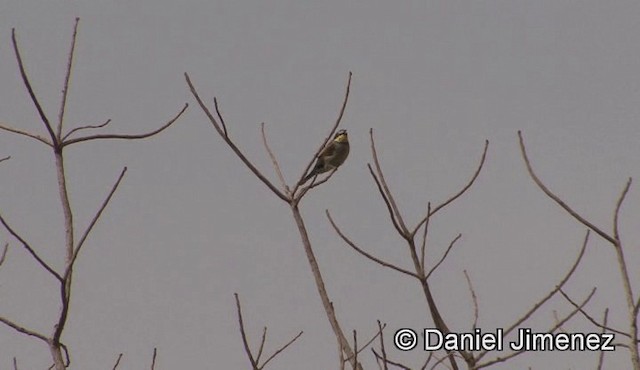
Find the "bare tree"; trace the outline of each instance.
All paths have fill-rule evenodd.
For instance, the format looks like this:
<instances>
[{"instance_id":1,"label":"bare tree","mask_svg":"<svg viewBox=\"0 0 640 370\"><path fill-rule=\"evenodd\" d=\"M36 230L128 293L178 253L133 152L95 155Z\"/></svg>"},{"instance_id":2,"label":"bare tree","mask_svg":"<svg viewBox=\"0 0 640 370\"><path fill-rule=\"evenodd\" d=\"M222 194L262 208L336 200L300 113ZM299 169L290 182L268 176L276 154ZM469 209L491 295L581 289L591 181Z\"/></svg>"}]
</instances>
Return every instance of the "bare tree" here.
<instances>
[{"instance_id":1,"label":"bare tree","mask_svg":"<svg viewBox=\"0 0 640 370\"><path fill-rule=\"evenodd\" d=\"M68 320L72 294L73 270L80 252L92 230L110 201L125 175L127 168L123 168L101 205L90 220L88 227L82 231L79 238L76 237L73 220L73 211L67 189L67 180L64 164L64 149L72 144L107 139L126 139L131 140L148 138L161 132L173 124L187 109L188 103L173 118L156 130L139 134L92 134L77 136L82 131L105 127L112 121L108 120L100 125L87 125L74 128L65 133L64 129L66 108L75 51L79 19L76 17L62 90L62 97L57 117L55 121L44 111L26 71L18 43L15 29L12 29L12 42L20 74L25 87L39 115L46 132L45 136L14 128L4 123L0 123L0 129L35 140L49 147L54 158L59 197L64 218L65 239L63 252L64 266L63 271L58 271L38 254L37 248L29 243L20 231L9 225L4 215L0 214L0 222L4 227L48 274L59 283L60 309L56 317L51 333L47 334L32 330L7 318L0 316L0 322L20 333L42 340L49 348L53 361L53 367L57 370L65 369L70 363L69 351L62 341L62 335Z\"/></svg>"}]
</instances>

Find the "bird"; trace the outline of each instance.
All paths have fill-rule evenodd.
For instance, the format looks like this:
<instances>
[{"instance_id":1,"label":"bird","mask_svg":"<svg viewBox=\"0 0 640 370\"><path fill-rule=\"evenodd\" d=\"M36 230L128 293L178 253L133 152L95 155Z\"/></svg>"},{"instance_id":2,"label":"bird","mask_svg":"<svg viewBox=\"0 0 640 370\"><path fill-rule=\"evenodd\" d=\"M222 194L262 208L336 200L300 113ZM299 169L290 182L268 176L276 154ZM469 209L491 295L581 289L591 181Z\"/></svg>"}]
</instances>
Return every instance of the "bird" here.
<instances>
[{"instance_id":1,"label":"bird","mask_svg":"<svg viewBox=\"0 0 640 370\"><path fill-rule=\"evenodd\" d=\"M350 148L347 131L345 130L340 130L335 135L333 141L328 144L320 153L317 158L315 165L311 172L301 181L301 185L305 183L310 179L320 174L336 169L343 164L348 156Z\"/></svg>"}]
</instances>

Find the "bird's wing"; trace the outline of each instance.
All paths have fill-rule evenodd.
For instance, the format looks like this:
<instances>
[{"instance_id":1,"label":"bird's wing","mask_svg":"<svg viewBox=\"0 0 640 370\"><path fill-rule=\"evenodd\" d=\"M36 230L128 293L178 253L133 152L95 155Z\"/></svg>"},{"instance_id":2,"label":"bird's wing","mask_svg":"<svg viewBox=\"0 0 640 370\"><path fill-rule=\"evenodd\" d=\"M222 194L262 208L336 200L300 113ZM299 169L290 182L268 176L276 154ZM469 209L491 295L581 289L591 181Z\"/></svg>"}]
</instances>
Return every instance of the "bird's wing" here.
<instances>
[{"instance_id":1,"label":"bird's wing","mask_svg":"<svg viewBox=\"0 0 640 370\"><path fill-rule=\"evenodd\" d=\"M335 151L335 144L334 142L330 142L320 153L318 156L318 158L319 160L324 157L330 157L334 155Z\"/></svg>"}]
</instances>

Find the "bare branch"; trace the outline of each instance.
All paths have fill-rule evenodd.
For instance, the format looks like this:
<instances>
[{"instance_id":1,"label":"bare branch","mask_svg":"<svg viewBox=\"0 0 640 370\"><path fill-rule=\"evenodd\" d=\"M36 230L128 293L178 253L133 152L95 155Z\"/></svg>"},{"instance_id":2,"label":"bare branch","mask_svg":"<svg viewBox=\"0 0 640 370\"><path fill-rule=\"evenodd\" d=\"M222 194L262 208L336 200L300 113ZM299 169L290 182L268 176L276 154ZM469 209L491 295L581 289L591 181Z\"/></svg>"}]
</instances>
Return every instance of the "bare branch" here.
<instances>
[{"instance_id":1,"label":"bare branch","mask_svg":"<svg viewBox=\"0 0 640 370\"><path fill-rule=\"evenodd\" d=\"M263 332L260 345L257 356L256 357L256 362L259 363L261 356L263 352L264 347L266 340L267 330L267 326L263 327Z\"/></svg>"},{"instance_id":2,"label":"bare branch","mask_svg":"<svg viewBox=\"0 0 640 370\"><path fill-rule=\"evenodd\" d=\"M416 274L379 259L371 255L360 248L342 233L342 232L335 223L332 218L328 210L325 210L326 215L334 229L343 240L352 248L367 258L385 267L387 267L402 273L413 277L417 279L421 279Z\"/></svg>"},{"instance_id":3,"label":"bare branch","mask_svg":"<svg viewBox=\"0 0 640 370\"><path fill-rule=\"evenodd\" d=\"M356 363L357 361L357 354L361 353L363 351L370 345L375 341L375 339L382 335L382 330L386 327L385 323L367 343L359 349L358 350L356 336L356 332L354 329L354 355L354 359ZM352 358L348 358L344 360L347 361L351 359Z\"/></svg>"},{"instance_id":4,"label":"bare branch","mask_svg":"<svg viewBox=\"0 0 640 370\"><path fill-rule=\"evenodd\" d=\"M70 136L74 133L82 130L89 129L96 129L106 127L110 122L111 124L111 119L108 119L108 120L101 124L97 125L87 125L75 128L71 130L65 135L63 136L62 141L64 141Z\"/></svg>"},{"instance_id":5,"label":"bare branch","mask_svg":"<svg viewBox=\"0 0 640 370\"><path fill-rule=\"evenodd\" d=\"M474 307L474 319L472 327L472 331L473 331L477 328L477 324L479 315L479 308L478 304L477 297L467 270L463 270L463 271L468 284L468 285L471 295Z\"/></svg>"},{"instance_id":6,"label":"bare branch","mask_svg":"<svg viewBox=\"0 0 640 370\"><path fill-rule=\"evenodd\" d=\"M157 353L157 348L154 347L152 360L151 369L152 370L156 369L155 368Z\"/></svg>"},{"instance_id":7,"label":"bare branch","mask_svg":"<svg viewBox=\"0 0 640 370\"><path fill-rule=\"evenodd\" d=\"M618 222L620 210L623 202L630 188L632 182L632 178L629 178L616 204L614 215L614 224L613 228L614 238L617 242L616 245L621 245L619 230L619 222Z\"/></svg>"},{"instance_id":8,"label":"bare branch","mask_svg":"<svg viewBox=\"0 0 640 370\"><path fill-rule=\"evenodd\" d=\"M68 59L66 72L65 79L62 92L62 101L61 101L58 119L57 136L59 140L61 137L67 98L73 62L73 58L74 54L77 35L77 31L80 18L76 17L70 50L68 54Z\"/></svg>"},{"instance_id":9,"label":"bare branch","mask_svg":"<svg viewBox=\"0 0 640 370\"><path fill-rule=\"evenodd\" d=\"M299 333L283 346L281 347L277 350L262 364L261 369L265 367L269 361L270 361L283 351L299 338L303 333L303 331L300 331Z\"/></svg>"},{"instance_id":10,"label":"bare branch","mask_svg":"<svg viewBox=\"0 0 640 370\"><path fill-rule=\"evenodd\" d=\"M52 141L50 145L55 146L57 142L57 139L55 135L51 125L38 100L35 94L28 77L21 57L17 41L16 36L15 28L12 28L12 41L14 50L19 67L23 82L40 116L40 117L48 132Z\"/></svg>"},{"instance_id":11,"label":"bare branch","mask_svg":"<svg viewBox=\"0 0 640 370\"><path fill-rule=\"evenodd\" d=\"M248 168L276 195L285 202L289 203L292 199L284 194L267 179L246 157L242 152L228 136L225 128L224 132L220 126L200 97L190 79L188 74L185 72L185 78L192 94L218 133L227 144Z\"/></svg>"},{"instance_id":12,"label":"bare branch","mask_svg":"<svg viewBox=\"0 0 640 370\"><path fill-rule=\"evenodd\" d=\"M382 334L379 336L380 340L380 347L382 354L382 360L384 368L383 370L388 370L387 362L386 361L387 357L385 348L383 335ZM377 320L378 330L381 334L386 324L385 322L384 327L381 323L380 320ZM374 353L375 355L375 350Z\"/></svg>"},{"instance_id":13,"label":"bare branch","mask_svg":"<svg viewBox=\"0 0 640 370\"><path fill-rule=\"evenodd\" d=\"M1 158L0 161L1 162L8 160L12 157L10 156L6 156L8 157Z\"/></svg>"},{"instance_id":14,"label":"bare branch","mask_svg":"<svg viewBox=\"0 0 640 370\"><path fill-rule=\"evenodd\" d=\"M102 213L110 201L113 195L117 189L125 174L127 170L127 167L124 167L115 183L112 187L111 190L94 216L91 221L89 225L80 239L77 246L76 246L70 263L69 263L65 272L64 279L66 280L71 272L74 264L83 245L95 224L96 224Z\"/></svg>"},{"instance_id":15,"label":"bare branch","mask_svg":"<svg viewBox=\"0 0 640 370\"><path fill-rule=\"evenodd\" d=\"M442 263L446 258L452 248L457 241L461 238L462 234L458 234L451 242L447 249L441 258L425 277L425 282L429 278Z\"/></svg>"},{"instance_id":16,"label":"bare branch","mask_svg":"<svg viewBox=\"0 0 640 370\"><path fill-rule=\"evenodd\" d=\"M378 158L375 146L375 142L373 136L373 128L370 128L369 132L370 134L371 147L372 155L376 169L380 184L382 187L395 216L399 227L402 231L401 235L406 239L409 233L405 225L401 215L394 199L385 180Z\"/></svg>"},{"instance_id":17,"label":"bare branch","mask_svg":"<svg viewBox=\"0 0 640 370\"><path fill-rule=\"evenodd\" d=\"M9 244L7 243L6 243L3 249L2 255L0 257L0 267L5 261L5 260L8 249Z\"/></svg>"},{"instance_id":18,"label":"bare branch","mask_svg":"<svg viewBox=\"0 0 640 370\"><path fill-rule=\"evenodd\" d=\"M176 122L181 115L185 112L188 107L188 103L185 104L178 114L171 119L166 124L155 130L150 132L139 134L101 134L69 139L63 142L61 145L66 146L77 143L95 140L110 139L121 139L134 140L147 138L155 135L163 131Z\"/></svg>"},{"instance_id":19,"label":"bare branch","mask_svg":"<svg viewBox=\"0 0 640 370\"><path fill-rule=\"evenodd\" d=\"M504 332L504 336L506 336L516 328L523 322L525 321L545 303L559 291L570 278L576 269L585 253L589 238L590 232L591 231L587 230L581 249L573 265L560 282L560 283L544 297L536 303L535 305L508 328ZM487 351L482 351L477 357L478 361L489 352Z\"/></svg>"},{"instance_id":20,"label":"bare branch","mask_svg":"<svg viewBox=\"0 0 640 370\"><path fill-rule=\"evenodd\" d=\"M49 339L45 336L39 333L32 330L28 329L9 320L5 318L0 316L0 322L1 322L19 332L42 340L47 343L48 343Z\"/></svg>"},{"instance_id":21,"label":"bare branch","mask_svg":"<svg viewBox=\"0 0 640 370\"><path fill-rule=\"evenodd\" d=\"M319 146L310 162L308 163L294 188L292 192L295 194L298 189L302 184L301 183L304 178L313 165L316 159L325 147L333 137L342 120L347 104L350 93L351 82L352 76L352 72L349 72L347 84L343 101L342 105L337 118L332 128L327 136L320 146Z\"/></svg>"},{"instance_id":22,"label":"bare branch","mask_svg":"<svg viewBox=\"0 0 640 370\"><path fill-rule=\"evenodd\" d=\"M576 212L557 196L548 189L537 176L534 171L527 155L523 137L521 131L518 131L518 133L522 155L529 173L536 184L545 194L559 205L573 217L578 221L592 230L606 240L615 245L616 241L615 239L590 222L585 219Z\"/></svg>"},{"instance_id":23,"label":"bare branch","mask_svg":"<svg viewBox=\"0 0 640 370\"><path fill-rule=\"evenodd\" d=\"M13 362L14 370L18 370L17 360L16 357L13 357Z\"/></svg>"},{"instance_id":24,"label":"bare branch","mask_svg":"<svg viewBox=\"0 0 640 370\"><path fill-rule=\"evenodd\" d=\"M48 141L44 138L38 135L29 133L28 132L9 127L3 124L0 124L0 130L2 130L10 132L24 136L37 140L47 145L52 147L54 145Z\"/></svg>"},{"instance_id":25,"label":"bare branch","mask_svg":"<svg viewBox=\"0 0 640 370\"><path fill-rule=\"evenodd\" d=\"M632 337L627 333L608 326L599 322L596 320L584 310L580 309L579 312L589 321L594 325L604 330L608 330L608 331L630 338ZM562 296L573 306L578 309L579 304L572 300L564 291L565 290L560 289L559 291Z\"/></svg>"},{"instance_id":26,"label":"bare branch","mask_svg":"<svg viewBox=\"0 0 640 370\"><path fill-rule=\"evenodd\" d=\"M274 154L270 148L268 144L265 132L265 125L263 121L261 124L261 131L264 145L269 155L282 187L290 195L290 190L286 183L278 162Z\"/></svg>"},{"instance_id":27,"label":"bare branch","mask_svg":"<svg viewBox=\"0 0 640 370\"><path fill-rule=\"evenodd\" d=\"M239 298L237 293L234 293L235 298L239 324L242 339L245 351L251 363L253 370L259 370L258 364L256 360L254 359L250 349L249 345L244 326L241 308Z\"/></svg>"},{"instance_id":28,"label":"bare branch","mask_svg":"<svg viewBox=\"0 0 640 370\"><path fill-rule=\"evenodd\" d=\"M404 370L410 370L412 369L408 367L397 362L392 361L385 357L386 358L381 357L372 347L372 351L377 359L381 359L384 364L386 369L389 368L385 365L390 364Z\"/></svg>"},{"instance_id":29,"label":"bare branch","mask_svg":"<svg viewBox=\"0 0 640 370\"><path fill-rule=\"evenodd\" d=\"M469 182L457 193L433 209L433 211L429 213L417 224L412 233L412 237L416 233L423 223L427 222L427 219L432 216L445 207L450 204L464 194L473 184L478 177L482 169L485 162L486 156L488 151L489 141L485 139L485 144L482 156L479 164L475 172Z\"/></svg>"},{"instance_id":30,"label":"bare branch","mask_svg":"<svg viewBox=\"0 0 640 370\"><path fill-rule=\"evenodd\" d=\"M27 242L10 227L4 219L0 213L0 221L11 235L19 241L24 247L40 265L62 283L63 278L45 262L38 255Z\"/></svg>"},{"instance_id":31,"label":"bare branch","mask_svg":"<svg viewBox=\"0 0 640 370\"><path fill-rule=\"evenodd\" d=\"M228 138L228 133L226 125L223 117L219 109L217 97L214 97L214 105L216 112L224 133L224 137Z\"/></svg>"},{"instance_id":32,"label":"bare branch","mask_svg":"<svg viewBox=\"0 0 640 370\"><path fill-rule=\"evenodd\" d=\"M421 247L421 257L420 262L421 270L425 272L425 265L426 245L428 233L429 223L431 211L431 202L428 202L427 207L427 217L425 220L424 228Z\"/></svg>"},{"instance_id":33,"label":"bare branch","mask_svg":"<svg viewBox=\"0 0 640 370\"><path fill-rule=\"evenodd\" d=\"M603 366L604 358L605 351L600 351L598 358L598 361L597 370L602 370ZM608 319L608 315L609 309L607 308L604 313L603 321L604 325L603 326L602 334L603 334L607 331L604 327L606 327Z\"/></svg>"},{"instance_id":34,"label":"bare branch","mask_svg":"<svg viewBox=\"0 0 640 370\"><path fill-rule=\"evenodd\" d=\"M369 164L367 164L369 171L377 186L378 190L384 201L388 211L391 220L394 227L398 232L402 236L406 238L404 233L399 223L396 219L395 212L394 214L393 208L387 196L381 183L375 173L372 166Z\"/></svg>"},{"instance_id":35,"label":"bare branch","mask_svg":"<svg viewBox=\"0 0 640 370\"><path fill-rule=\"evenodd\" d=\"M117 366L118 367L123 356L123 353L120 353L118 356L117 360L112 369L113 370L117 370Z\"/></svg>"},{"instance_id":36,"label":"bare branch","mask_svg":"<svg viewBox=\"0 0 640 370\"><path fill-rule=\"evenodd\" d=\"M586 305L593 296L595 294L596 288L593 288L591 292L585 300L575 309L571 312L562 320L552 327L551 329L547 330L547 333L552 333L561 326L569 320L581 309ZM524 353L529 352L524 350L520 350L511 353L503 357L498 357L485 363L476 365L475 369L479 369L491 366L497 363L504 362L512 358Z\"/></svg>"}]
</instances>

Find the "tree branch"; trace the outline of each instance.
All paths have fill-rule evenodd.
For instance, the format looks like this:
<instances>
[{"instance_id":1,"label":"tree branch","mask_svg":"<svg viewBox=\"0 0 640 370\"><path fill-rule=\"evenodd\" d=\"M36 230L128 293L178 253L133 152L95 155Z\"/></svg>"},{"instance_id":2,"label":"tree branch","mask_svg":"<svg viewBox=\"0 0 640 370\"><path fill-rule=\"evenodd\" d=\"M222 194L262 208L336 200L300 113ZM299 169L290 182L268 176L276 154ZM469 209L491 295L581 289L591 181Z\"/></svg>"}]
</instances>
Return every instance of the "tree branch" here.
<instances>
[{"instance_id":1,"label":"tree branch","mask_svg":"<svg viewBox=\"0 0 640 370\"><path fill-rule=\"evenodd\" d=\"M451 242L447 249L441 258L425 277L425 282L430 277L441 264L445 259L456 242L461 238L462 234L458 234Z\"/></svg>"},{"instance_id":2,"label":"tree branch","mask_svg":"<svg viewBox=\"0 0 640 370\"><path fill-rule=\"evenodd\" d=\"M557 196L548 189L537 176L534 171L527 155L523 137L521 131L518 131L520 146L523 158L528 171L533 180L536 184L545 194L559 205L573 217L581 223L589 228L606 240L615 245L616 243L615 239L590 222L585 219L576 212Z\"/></svg>"},{"instance_id":3,"label":"tree branch","mask_svg":"<svg viewBox=\"0 0 640 370\"><path fill-rule=\"evenodd\" d=\"M261 124L261 130L263 142L265 148L269 155L277 175L281 183L282 188L285 189L286 193L290 196L290 190L286 183L278 162L274 154L270 148L268 144L265 132L265 125L263 121Z\"/></svg>"},{"instance_id":4,"label":"tree branch","mask_svg":"<svg viewBox=\"0 0 640 370\"><path fill-rule=\"evenodd\" d=\"M108 119L108 120L101 124L97 125L87 125L75 128L71 130L66 134L62 137L62 141L64 141L70 136L74 133L85 129L96 129L106 127L110 122L111 124L111 119Z\"/></svg>"},{"instance_id":5,"label":"tree branch","mask_svg":"<svg viewBox=\"0 0 640 370\"><path fill-rule=\"evenodd\" d=\"M66 140L61 144L64 146L68 146L72 144L88 141L96 140L109 139L119 139L134 140L147 138L155 135L163 131L173 124L184 113L188 107L188 103L185 104L178 114L169 121L166 124L155 130L150 132L139 134L104 134L92 135L84 137L75 138Z\"/></svg>"},{"instance_id":6,"label":"tree branch","mask_svg":"<svg viewBox=\"0 0 640 370\"><path fill-rule=\"evenodd\" d=\"M42 267L51 274L59 281L62 282L63 278L45 262L38 255L25 240L12 229L7 223L0 213L0 221L9 233L20 242L23 246Z\"/></svg>"},{"instance_id":7,"label":"tree branch","mask_svg":"<svg viewBox=\"0 0 640 370\"><path fill-rule=\"evenodd\" d=\"M475 172L469 182L457 193L436 207L421 220L416 226L412 232L412 237L416 233L421 226L426 222L428 218L432 216L445 207L463 195L474 183L478 177L482 169L485 162L486 156L488 151L489 141L485 139L485 144L483 152L481 158L480 162Z\"/></svg>"},{"instance_id":8,"label":"tree branch","mask_svg":"<svg viewBox=\"0 0 640 370\"><path fill-rule=\"evenodd\" d=\"M472 326L472 330L473 332L477 328L477 324L479 315L479 307L476 294L467 270L463 270L468 286L472 299L474 307L474 321Z\"/></svg>"},{"instance_id":9,"label":"tree branch","mask_svg":"<svg viewBox=\"0 0 640 370\"><path fill-rule=\"evenodd\" d=\"M41 136L24 131L9 127L3 124L0 124L0 130L8 131L9 132L28 137L34 139L52 147L52 143L51 143Z\"/></svg>"},{"instance_id":10,"label":"tree branch","mask_svg":"<svg viewBox=\"0 0 640 370\"><path fill-rule=\"evenodd\" d=\"M556 287L540 300L528 311L520 318L503 332L505 337L522 323L525 321L545 303L559 291L570 278L576 269L585 253L589 238L590 232L591 231L587 230L580 252L571 268ZM477 358L477 362L489 352L485 350L478 355Z\"/></svg>"},{"instance_id":11,"label":"tree branch","mask_svg":"<svg viewBox=\"0 0 640 370\"><path fill-rule=\"evenodd\" d=\"M80 251L92 229L97 222L106 207L117 189L125 174L127 170L127 167L124 167L115 183L112 187L108 195L105 199L100 207L90 222L89 226L87 228L80 239L77 246L76 246L70 263L69 263L65 272L64 279L66 280L69 276Z\"/></svg>"},{"instance_id":12,"label":"tree branch","mask_svg":"<svg viewBox=\"0 0 640 370\"><path fill-rule=\"evenodd\" d=\"M49 339L45 336L32 330L28 329L9 320L5 318L0 316L0 322L1 322L19 332L42 340L47 343L49 342Z\"/></svg>"},{"instance_id":13,"label":"tree branch","mask_svg":"<svg viewBox=\"0 0 640 370\"><path fill-rule=\"evenodd\" d=\"M246 166L277 196L284 201L288 203L292 200L284 194L267 179L246 157L242 152L228 136L225 127L224 131L202 100L190 79L189 75L185 73L185 78L191 92L215 129L227 144Z\"/></svg>"},{"instance_id":14,"label":"tree branch","mask_svg":"<svg viewBox=\"0 0 640 370\"><path fill-rule=\"evenodd\" d=\"M66 72L65 79L62 92L62 100L60 106L58 121L57 134L58 142L62 135L62 131L67 98L68 94L69 85L71 74L76 41L77 35L78 24L80 19L76 17L70 50L68 54L68 59Z\"/></svg>"},{"instance_id":15,"label":"tree branch","mask_svg":"<svg viewBox=\"0 0 640 370\"><path fill-rule=\"evenodd\" d=\"M342 233L342 232L335 223L332 218L328 210L324 210L329 221L336 232L343 240L348 245L362 255L371 260L385 267L387 267L397 271L415 278L420 279L417 274L411 272L384 261L366 252L360 248Z\"/></svg>"},{"instance_id":16,"label":"tree branch","mask_svg":"<svg viewBox=\"0 0 640 370\"><path fill-rule=\"evenodd\" d=\"M55 135L51 125L38 100L35 94L28 77L21 57L17 41L16 36L15 28L12 28L12 41L14 50L19 67L22 79L24 84L27 89L32 101L34 104L40 116L40 117L48 132L52 141L50 145L55 146L57 143L57 139Z\"/></svg>"}]
</instances>

